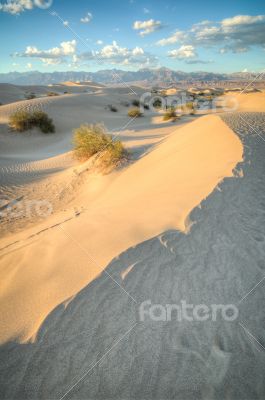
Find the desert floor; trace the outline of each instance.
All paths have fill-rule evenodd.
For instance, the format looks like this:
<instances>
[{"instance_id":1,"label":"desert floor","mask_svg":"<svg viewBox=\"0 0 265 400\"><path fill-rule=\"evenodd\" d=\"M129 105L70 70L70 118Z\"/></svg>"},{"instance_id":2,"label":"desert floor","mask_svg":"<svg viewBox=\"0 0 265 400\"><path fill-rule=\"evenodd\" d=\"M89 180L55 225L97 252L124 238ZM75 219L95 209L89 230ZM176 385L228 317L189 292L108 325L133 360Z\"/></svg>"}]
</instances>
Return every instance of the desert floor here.
<instances>
[{"instance_id":1,"label":"desert floor","mask_svg":"<svg viewBox=\"0 0 265 400\"><path fill-rule=\"evenodd\" d=\"M11 103L0 107L1 176L1 194L7 205L10 199L18 199L23 205L35 200L46 201L54 210L47 218L3 213L1 251L0 337L2 398L53 399L69 398L114 399L176 399L222 398L239 399L264 398L264 350L265 340L263 322L265 232L264 215L265 199L264 194L265 166L264 151L265 93L237 94L239 106L236 111L183 118L179 123L163 122L162 117L149 111L139 119L128 121L127 109L122 103L136 97L126 89L117 89L92 86L88 91ZM79 165L71 156L72 130L84 122L104 122L108 129L119 136L131 153L131 162L105 176L95 169L92 161ZM190 304L236 304L240 310L237 321L139 321L139 307L146 299L155 304L178 304L183 300ZM16 108L45 109L54 120L57 129L55 135L43 135L34 131L23 135L9 132L6 125L10 114ZM113 113L104 108L109 104L115 104L120 112Z\"/></svg>"}]
</instances>

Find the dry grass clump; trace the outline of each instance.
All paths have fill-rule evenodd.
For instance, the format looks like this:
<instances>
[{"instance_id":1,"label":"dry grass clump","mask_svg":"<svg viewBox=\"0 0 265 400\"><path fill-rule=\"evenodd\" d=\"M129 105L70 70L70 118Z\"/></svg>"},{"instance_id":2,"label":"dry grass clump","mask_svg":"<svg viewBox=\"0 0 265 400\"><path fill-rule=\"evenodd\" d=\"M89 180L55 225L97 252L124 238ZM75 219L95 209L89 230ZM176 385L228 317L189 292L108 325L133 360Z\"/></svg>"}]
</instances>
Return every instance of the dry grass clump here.
<instances>
[{"instance_id":1,"label":"dry grass clump","mask_svg":"<svg viewBox=\"0 0 265 400\"><path fill-rule=\"evenodd\" d=\"M136 107L132 108L131 107L128 111L128 116L131 117L138 117L142 116L142 114L140 110L140 108Z\"/></svg>"},{"instance_id":2,"label":"dry grass clump","mask_svg":"<svg viewBox=\"0 0 265 400\"><path fill-rule=\"evenodd\" d=\"M25 111L21 110L23 111L18 111L14 113L10 117L9 122L9 126L16 131L21 132L29 130L35 127L39 128L43 133L55 133L55 127L51 118L49 118L47 114L41 111L37 111L31 112Z\"/></svg>"},{"instance_id":3,"label":"dry grass clump","mask_svg":"<svg viewBox=\"0 0 265 400\"><path fill-rule=\"evenodd\" d=\"M59 96L59 94L55 92L48 92L47 95L49 97Z\"/></svg>"},{"instance_id":4,"label":"dry grass clump","mask_svg":"<svg viewBox=\"0 0 265 400\"><path fill-rule=\"evenodd\" d=\"M170 119L175 120L179 117L178 116L174 108L170 108L172 109L167 110L163 117L163 120L165 121L172 120Z\"/></svg>"},{"instance_id":5,"label":"dry grass clump","mask_svg":"<svg viewBox=\"0 0 265 400\"><path fill-rule=\"evenodd\" d=\"M74 143L74 154L76 158L83 161L88 159L94 155L100 153L101 166L106 167L114 166L120 163L126 156L126 152L121 142L119 141L113 141L112 136L108 134L104 125L100 124L85 124L74 130L73 145Z\"/></svg>"}]
</instances>

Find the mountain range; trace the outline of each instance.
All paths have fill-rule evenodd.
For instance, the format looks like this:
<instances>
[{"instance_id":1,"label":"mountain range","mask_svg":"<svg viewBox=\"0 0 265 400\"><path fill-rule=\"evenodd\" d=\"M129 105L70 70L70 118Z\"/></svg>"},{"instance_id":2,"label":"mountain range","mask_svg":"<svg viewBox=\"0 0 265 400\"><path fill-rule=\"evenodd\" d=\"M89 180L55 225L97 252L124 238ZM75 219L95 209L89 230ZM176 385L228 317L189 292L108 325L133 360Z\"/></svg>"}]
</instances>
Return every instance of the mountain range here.
<instances>
[{"instance_id":1,"label":"mountain range","mask_svg":"<svg viewBox=\"0 0 265 400\"><path fill-rule=\"evenodd\" d=\"M191 82L206 81L239 80L250 80L255 78L257 74L246 72L241 72L228 74L208 72L191 72L175 71L167 68L151 69L146 68L135 71L128 71L113 69L101 70L96 72L74 71L69 71L63 72L59 71L42 73L38 71L18 72L0 73L0 83L7 83L25 85L47 85L67 81L93 81L108 84L116 84L124 82L140 82L152 85L164 83L165 84L187 81Z\"/></svg>"}]
</instances>

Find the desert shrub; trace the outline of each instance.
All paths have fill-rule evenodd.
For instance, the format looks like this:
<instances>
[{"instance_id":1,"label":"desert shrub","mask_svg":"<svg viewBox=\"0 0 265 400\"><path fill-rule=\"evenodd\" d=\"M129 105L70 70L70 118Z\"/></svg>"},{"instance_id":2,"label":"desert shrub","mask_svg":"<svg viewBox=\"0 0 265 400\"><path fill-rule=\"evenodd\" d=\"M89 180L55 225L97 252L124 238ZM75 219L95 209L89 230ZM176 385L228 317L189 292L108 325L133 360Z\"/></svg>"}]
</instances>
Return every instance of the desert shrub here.
<instances>
[{"instance_id":1,"label":"desert shrub","mask_svg":"<svg viewBox=\"0 0 265 400\"><path fill-rule=\"evenodd\" d=\"M192 102L187 102L185 105L185 106L187 109L194 110L194 103Z\"/></svg>"},{"instance_id":2,"label":"desert shrub","mask_svg":"<svg viewBox=\"0 0 265 400\"><path fill-rule=\"evenodd\" d=\"M17 111L10 116L9 122L9 126L13 129L19 132L22 132L30 129L33 127L32 122L32 116L30 112L26 111Z\"/></svg>"},{"instance_id":3,"label":"desert shrub","mask_svg":"<svg viewBox=\"0 0 265 400\"><path fill-rule=\"evenodd\" d=\"M161 99L157 98L155 98L153 102L153 107L158 108L158 109L162 107L162 103Z\"/></svg>"},{"instance_id":4,"label":"desert shrub","mask_svg":"<svg viewBox=\"0 0 265 400\"><path fill-rule=\"evenodd\" d=\"M125 149L120 141L113 141L111 135L107 134L105 127L101 124L85 124L74 130L73 145L74 143L74 154L76 158L80 160L84 160L88 159L95 154L101 153L101 159L102 163L106 168L106 166L115 165L119 162L125 157L126 153Z\"/></svg>"},{"instance_id":5,"label":"desert shrub","mask_svg":"<svg viewBox=\"0 0 265 400\"><path fill-rule=\"evenodd\" d=\"M34 127L38 127L43 133L54 133L55 131L55 127L51 118L49 118L47 114L45 112L39 111L34 111L32 114L32 123Z\"/></svg>"},{"instance_id":6,"label":"desert shrub","mask_svg":"<svg viewBox=\"0 0 265 400\"><path fill-rule=\"evenodd\" d=\"M55 92L48 92L47 95L48 97L59 96L59 94Z\"/></svg>"},{"instance_id":7,"label":"desert shrub","mask_svg":"<svg viewBox=\"0 0 265 400\"><path fill-rule=\"evenodd\" d=\"M68 94L68 91L64 91L64 94Z\"/></svg>"},{"instance_id":8,"label":"desert shrub","mask_svg":"<svg viewBox=\"0 0 265 400\"><path fill-rule=\"evenodd\" d=\"M131 117L140 117L142 114L139 108L137 107L133 108L130 108L128 111L128 116Z\"/></svg>"},{"instance_id":9,"label":"desert shrub","mask_svg":"<svg viewBox=\"0 0 265 400\"><path fill-rule=\"evenodd\" d=\"M44 133L55 133L55 128L52 119L49 118L47 114L41 111L27 112L29 111L17 111L10 116L9 125L10 127L19 132L22 132L34 128L32 127L37 127Z\"/></svg>"},{"instance_id":10,"label":"desert shrub","mask_svg":"<svg viewBox=\"0 0 265 400\"><path fill-rule=\"evenodd\" d=\"M171 120L171 119L176 120L178 117L174 108L169 109L166 113L165 113L163 118L165 122L166 121Z\"/></svg>"},{"instance_id":11,"label":"desert shrub","mask_svg":"<svg viewBox=\"0 0 265 400\"><path fill-rule=\"evenodd\" d=\"M140 105L140 101L138 99L134 99L133 101L132 99L132 105L136 107L139 107Z\"/></svg>"},{"instance_id":12,"label":"desert shrub","mask_svg":"<svg viewBox=\"0 0 265 400\"><path fill-rule=\"evenodd\" d=\"M36 97L35 93L31 92L33 93L27 93L25 94L25 98L28 100L36 98Z\"/></svg>"}]
</instances>

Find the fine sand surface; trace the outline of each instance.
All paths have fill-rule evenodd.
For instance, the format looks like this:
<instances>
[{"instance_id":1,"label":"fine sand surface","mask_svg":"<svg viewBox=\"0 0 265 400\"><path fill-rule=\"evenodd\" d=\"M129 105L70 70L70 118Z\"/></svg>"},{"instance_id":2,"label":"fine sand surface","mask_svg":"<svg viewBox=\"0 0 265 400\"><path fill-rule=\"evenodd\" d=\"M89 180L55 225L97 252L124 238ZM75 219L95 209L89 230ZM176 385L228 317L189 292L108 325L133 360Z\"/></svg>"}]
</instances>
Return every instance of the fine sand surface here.
<instances>
[{"instance_id":1,"label":"fine sand surface","mask_svg":"<svg viewBox=\"0 0 265 400\"><path fill-rule=\"evenodd\" d=\"M94 93L86 93L34 99L5 105L0 107L0 194L2 203L0 207L5 207L12 201L23 198L23 203L31 201L44 201L52 203L53 212L60 210L76 196L77 189L84 180L84 175L80 176L78 165L70 152L72 145L73 129L79 127L83 123L104 123L109 131L120 139L131 153L133 159L138 158L150 150L152 146L174 131L175 127L179 127L192 118L186 116L176 124L169 122L165 123L159 115L150 111L146 111L144 117L137 119L132 119L127 116L128 108L126 104L136 98L135 94L130 92L128 88L102 88ZM17 110L42 110L46 112L53 118L56 128L56 134L45 135L35 130L25 133L16 133L9 130L7 125L10 115ZM26 218L22 212L11 218L5 216L1 219L0 230L2 235L12 234L20 230L24 230L26 226L42 220L36 217ZM118 112L111 112L108 108L108 103L117 106ZM73 84L72 88L83 86L80 84ZM144 90L140 88L133 88L140 93ZM103 177L99 176L100 182Z\"/></svg>"},{"instance_id":2,"label":"fine sand surface","mask_svg":"<svg viewBox=\"0 0 265 400\"><path fill-rule=\"evenodd\" d=\"M264 318L262 284L243 300L249 291L262 280L264 273L264 182L264 131L265 113L248 111L244 107L244 112L205 116L178 128L151 147L127 167L106 177L91 174L75 198L75 202L84 211L70 216L57 213L39 225L3 239L1 263L1 340L3 344L1 348L2 398L51 399L71 398L76 399L176 399L263 399L265 391L263 373L265 366L262 346L265 342L264 330L261 323ZM150 299L155 304L180 304L181 299L191 304L238 304L240 311L240 321L177 322L139 321L139 303Z\"/></svg>"},{"instance_id":3,"label":"fine sand surface","mask_svg":"<svg viewBox=\"0 0 265 400\"><path fill-rule=\"evenodd\" d=\"M236 164L242 160L242 146L240 141L218 116L206 116L178 130L147 155L123 170L100 195L89 202L90 186L83 188L82 199L78 196L76 200L86 210L80 216L61 224L55 216L55 221L49 220L44 229L57 225L38 235L40 229L23 233L23 239L17 237L2 241L2 248L19 239L19 243L7 248L1 261L3 281L2 281L0 310L2 317L1 338L3 342L14 337L24 342L34 335L45 318L57 305L74 295L84 286L98 275L111 259L130 247L135 245L168 229L179 229L183 231L187 228L187 218L192 209L199 204L216 186L225 177L233 175L232 171ZM11 310L18 316L14 319ZM31 291L27 289L30 280Z\"/></svg>"}]
</instances>

